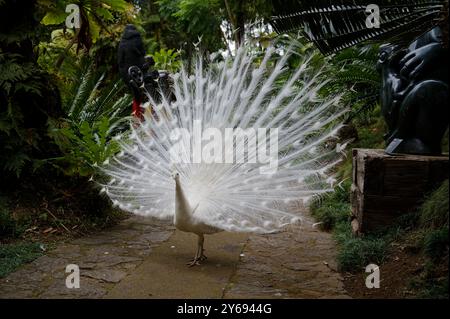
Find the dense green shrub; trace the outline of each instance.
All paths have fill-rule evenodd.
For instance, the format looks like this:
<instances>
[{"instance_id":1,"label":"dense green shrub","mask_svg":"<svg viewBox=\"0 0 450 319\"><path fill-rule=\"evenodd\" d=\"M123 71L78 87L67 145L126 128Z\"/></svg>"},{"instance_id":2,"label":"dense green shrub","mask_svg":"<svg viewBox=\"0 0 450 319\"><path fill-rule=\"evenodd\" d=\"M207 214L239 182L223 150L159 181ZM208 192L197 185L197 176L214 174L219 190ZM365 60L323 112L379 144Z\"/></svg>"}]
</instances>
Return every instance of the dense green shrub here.
<instances>
[{"instance_id":1,"label":"dense green shrub","mask_svg":"<svg viewBox=\"0 0 450 319\"><path fill-rule=\"evenodd\" d=\"M16 222L11 218L10 213L6 210L0 208L0 238L6 237L13 236L16 234Z\"/></svg>"},{"instance_id":2,"label":"dense green shrub","mask_svg":"<svg viewBox=\"0 0 450 319\"><path fill-rule=\"evenodd\" d=\"M24 230L24 225L20 225L12 216L10 211L8 207L6 198L0 196L0 239L4 238L20 236Z\"/></svg>"},{"instance_id":3,"label":"dense green shrub","mask_svg":"<svg viewBox=\"0 0 450 319\"><path fill-rule=\"evenodd\" d=\"M120 148L116 140L110 138L110 122L108 118L104 117L94 122L90 125L87 121L80 124L69 122L63 127L58 129L54 128L53 135L57 144L63 152L64 156L52 159L52 163L56 166L60 168L68 175L89 176L94 175L97 171L96 164L101 164L106 160L119 151Z\"/></svg>"},{"instance_id":4,"label":"dense green shrub","mask_svg":"<svg viewBox=\"0 0 450 319\"><path fill-rule=\"evenodd\" d=\"M174 73L180 70L181 66L181 64L180 53L174 50L170 49L168 50L162 49L160 50L155 52L151 55L155 62L155 64L154 68L158 70L165 70L169 72Z\"/></svg>"},{"instance_id":5,"label":"dense green shrub","mask_svg":"<svg viewBox=\"0 0 450 319\"><path fill-rule=\"evenodd\" d=\"M63 156L51 159L50 162L68 175L87 176L94 175L97 171L95 164L100 164L119 151L119 145L112 137L119 132L126 129L128 125L127 118L131 112L131 96L124 93L124 85L119 81L113 81L109 84L105 84L104 74L94 69L92 61L85 60L79 70L78 81L75 81L64 100L63 109L66 114L64 119L49 122L50 126L49 133L62 151Z\"/></svg>"}]
</instances>

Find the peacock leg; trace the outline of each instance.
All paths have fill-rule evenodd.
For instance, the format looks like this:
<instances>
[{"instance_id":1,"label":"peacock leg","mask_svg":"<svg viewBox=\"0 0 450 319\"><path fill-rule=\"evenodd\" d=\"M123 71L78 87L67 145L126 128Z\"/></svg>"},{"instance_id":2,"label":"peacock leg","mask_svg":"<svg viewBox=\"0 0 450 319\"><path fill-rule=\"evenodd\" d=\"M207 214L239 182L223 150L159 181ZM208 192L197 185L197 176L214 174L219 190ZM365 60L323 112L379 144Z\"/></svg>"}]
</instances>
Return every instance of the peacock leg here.
<instances>
[{"instance_id":1,"label":"peacock leg","mask_svg":"<svg viewBox=\"0 0 450 319\"><path fill-rule=\"evenodd\" d=\"M207 259L207 258L204 254L204 247L203 249L204 243L204 235L200 235L202 236L199 236L199 243L200 253L198 259L201 261L203 261Z\"/></svg>"},{"instance_id":2,"label":"peacock leg","mask_svg":"<svg viewBox=\"0 0 450 319\"><path fill-rule=\"evenodd\" d=\"M204 259L201 259L203 248L204 235L198 235L198 242L197 251L195 255L193 260L187 264L190 267L201 264L198 262Z\"/></svg>"}]
</instances>

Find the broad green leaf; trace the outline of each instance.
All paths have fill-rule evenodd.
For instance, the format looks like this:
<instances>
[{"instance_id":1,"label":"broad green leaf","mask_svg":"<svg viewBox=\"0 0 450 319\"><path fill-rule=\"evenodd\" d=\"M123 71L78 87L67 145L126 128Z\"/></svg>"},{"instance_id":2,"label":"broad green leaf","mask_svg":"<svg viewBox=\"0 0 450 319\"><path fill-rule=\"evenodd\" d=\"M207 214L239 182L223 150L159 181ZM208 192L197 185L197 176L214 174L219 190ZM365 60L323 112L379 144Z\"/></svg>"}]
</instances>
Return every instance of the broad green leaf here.
<instances>
[{"instance_id":1,"label":"broad green leaf","mask_svg":"<svg viewBox=\"0 0 450 319\"><path fill-rule=\"evenodd\" d=\"M124 11L128 10L133 6L123 0L103 0L102 3L102 5L108 9L115 11Z\"/></svg>"},{"instance_id":2,"label":"broad green leaf","mask_svg":"<svg viewBox=\"0 0 450 319\"><path fill-rule=\"evenodd\" d=\"M104 19L107 20L112 20L113 18L113 16L110 11L102 7L100 7L96 9L95 12Z\"/></svg>"},{"instance_id":3,"label":"broad green leaf","mask_svg":"<svg viewBox=\"0 0 450 319\"><path fill-rule=\"evenodd\" d=\"M95 43L99 37L101 27L100 29L100 27L92 18L90 21L90 33L92 40L93 43Z\"/></svg>"},{"instance_id":4,"label":"broad green leaf","mask_svg":"<svg viewBox=\"0 0 450 319\"><path fill-rule=\"evenodd\" d=\"M42 24L47 25L52 25L59 24L64 22L68 14L63 11L59 11L55 10L56 11L51 11L47 12L47 13L41 21Z\"/></svg>"}]
</instances>

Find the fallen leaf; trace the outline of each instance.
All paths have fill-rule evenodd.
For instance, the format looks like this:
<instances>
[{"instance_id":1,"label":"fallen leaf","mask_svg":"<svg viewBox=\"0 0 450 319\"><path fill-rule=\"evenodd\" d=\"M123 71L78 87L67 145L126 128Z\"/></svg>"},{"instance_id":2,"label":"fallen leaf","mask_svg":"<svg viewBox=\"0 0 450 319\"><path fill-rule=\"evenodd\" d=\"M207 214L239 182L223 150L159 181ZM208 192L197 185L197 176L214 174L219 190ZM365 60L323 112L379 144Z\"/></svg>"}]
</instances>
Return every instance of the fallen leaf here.
<instances>
[{"instance_id":1,"label":"fallen leaf","mask_svg":"<svg viewBox=\"0 0 450 319\"><path fill-rule=\"evenodd\" d=\"M45 234L48 233L53 230L53 227L51 227L46 229L42 232Z\"/></svg>"},{"instance_id":2,"label":"fallen leaf","mask_svg":"<svg viewBox=\"0 0 450 319\"><path fill-rule=\"evenodd\" d=\"M26 229L25 232L31 232L37 229L38 227L37 226L33 226L33 227Z\"/></svg>"}]
</instances>

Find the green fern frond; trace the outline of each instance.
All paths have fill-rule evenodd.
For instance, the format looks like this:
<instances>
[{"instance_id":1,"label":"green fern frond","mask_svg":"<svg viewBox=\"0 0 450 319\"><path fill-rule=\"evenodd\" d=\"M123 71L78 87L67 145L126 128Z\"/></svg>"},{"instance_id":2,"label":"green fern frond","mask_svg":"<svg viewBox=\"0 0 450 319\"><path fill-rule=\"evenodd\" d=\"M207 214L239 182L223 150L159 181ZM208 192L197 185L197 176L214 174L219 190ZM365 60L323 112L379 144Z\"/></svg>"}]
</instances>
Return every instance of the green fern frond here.
<instances>
[{"instance_id":1,"label":"green fern frond","mask_svg":"<svg viewBox=\"0 0 450 319\"><path fill-rule=\"evenodd\" d=\"M39 76L41 72L35 65L29 62L25 63L22 62L22 56L18 54L4 53L0 53L0 89L3 89L7 95L12 95L20 91L36 93L40 96L41 92L42 86L39 80Z\"/></svg>"}]
</instances>

